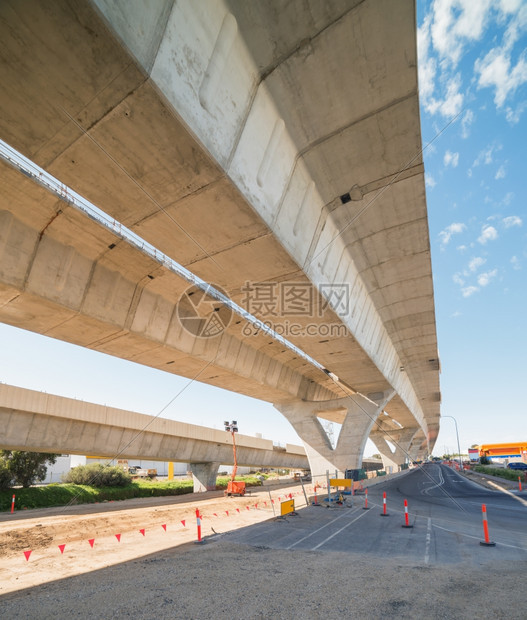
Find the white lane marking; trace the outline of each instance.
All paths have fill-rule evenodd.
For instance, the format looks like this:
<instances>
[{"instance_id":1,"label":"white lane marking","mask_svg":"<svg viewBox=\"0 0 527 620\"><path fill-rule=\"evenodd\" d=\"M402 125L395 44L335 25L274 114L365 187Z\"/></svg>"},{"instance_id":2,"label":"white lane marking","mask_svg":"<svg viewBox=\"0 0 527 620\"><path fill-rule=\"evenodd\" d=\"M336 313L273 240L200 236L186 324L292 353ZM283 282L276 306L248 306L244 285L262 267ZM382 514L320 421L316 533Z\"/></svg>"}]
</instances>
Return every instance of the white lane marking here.
<instances>
[{"instance_id":1,"label":"white lane marking","mask_svg":"<svg viewBox=\"0 0 527 620\"><path fill-rule=\"evenodd\" d=\"M433 486L429 487L421 492L421 494L429 494L429 491L433 490L433 489L443 485L445 481L443 475L441 468L439 468L439 481L435 484Z\"/></svg>"},{"instance_id":2,"label":"white lane marking","mask_svg":"<svg viewBox=\"0 0 527 620\"><path fill-rule=\"evenodd\" d=\"M352 524L367 514L366 512L361 513L361 514L351 521L320 543L311 549L312 551L317 549L323 545L345 529L350 525Z\"/></svg>"},{"instance_id":3,"label":"white lane marking","mask_svg":"<svg viewBox=\"0 0 527 620\"><path fill-rule=\"evenodd\" d=\"M474 536L469 534L461 533L459 531L446 528L440 526L434 523L434 527L441 530L461 536L467 537L476 540L481 540L481 537ZM523 551L527 551L526 548L508 544L500 542L496 543L502 546L517 549Z\"/></svg>"},{"instance_id":4,"label":"white lane marking","mask_svg":"<svg viewBox=\"0 0 527 620\"><path fill-rule=\"evenodd\" d=\"M425 552L424 563L427 564L429 563L430 553L431 536L431 532L432 522L430 516L427 520L427 528L426 541Z\"/></svg>"},{"instance_id":5,"label":"white lane marking","mask_svg":"<svg viewBox=\"0 0 527 620\"><path fill-rule=\"evenodd\" d=\"M519 497L508 490L489 480L488 483L492 486L504 493L512 497L522 504L522 505L527 506L527 501Z\"/></svg>"},{"instance_id":6,"label":"white lane marking","mask_svg":"<svg viewBox=\"0 0 527 620\"><path fill-rule=\"evenodd\" d=\"M348 515L348 513L344 513L331 521L310 533L305 536L297 541L286 547L285 548L286 550L290 549L313 535L318 532L327 527L338 520Z\"/></svg>"}]
</instances>

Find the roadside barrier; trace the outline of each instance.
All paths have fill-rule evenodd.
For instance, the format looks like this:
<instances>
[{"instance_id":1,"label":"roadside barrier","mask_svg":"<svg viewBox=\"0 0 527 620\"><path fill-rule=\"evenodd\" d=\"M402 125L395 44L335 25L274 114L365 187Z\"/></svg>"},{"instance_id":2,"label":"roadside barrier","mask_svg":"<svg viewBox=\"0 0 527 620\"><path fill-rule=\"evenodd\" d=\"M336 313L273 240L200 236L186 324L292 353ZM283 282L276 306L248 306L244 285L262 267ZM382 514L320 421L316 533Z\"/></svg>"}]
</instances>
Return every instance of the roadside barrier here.
<instances>
[{"instance_id":1,"label":"roadside barrier","mask_svg":"<svg viewBox=\"0 0 527 620\"><path fill-rule=\"evenodd\" d=\"M404 528L411 528L414 526L410 524L409 525L408 505L408 503L406 499L404 501L405 522L405 524L401 526Z\"/></svg>"},{"instance_id":2,"label":"roadside barrier","mask_svg":"<svg viewBox=\"0 0 527 620\"><path fill-rule=\"evenodd\" d=\"M489 538L488 524L487 519L487 515L486 506L484 503L482 506L483 525L485 541L480 541L480 545L485 546L495 546L496 544L495 542L491 542Z\"/></svg>"},{"instance_id":3,"label":"roadside barrier","mask_svg":"<svg viewBox=\"0 0 527 620\"><path fill-rule=\"evenodd\" d=\"M389 516L389 513L387 513L387 505L386 492L383 492L383 511L380 516L386 517Z\"/></svg>"}]
</instances>

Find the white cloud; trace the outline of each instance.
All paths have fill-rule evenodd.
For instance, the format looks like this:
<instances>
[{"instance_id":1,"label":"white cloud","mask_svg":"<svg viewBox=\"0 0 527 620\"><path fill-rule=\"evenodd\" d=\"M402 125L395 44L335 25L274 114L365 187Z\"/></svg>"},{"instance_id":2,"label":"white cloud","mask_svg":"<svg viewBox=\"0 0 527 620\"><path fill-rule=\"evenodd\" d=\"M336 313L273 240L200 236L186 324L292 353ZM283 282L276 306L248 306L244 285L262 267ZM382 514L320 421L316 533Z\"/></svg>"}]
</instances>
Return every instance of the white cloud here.
<instances>
[{"instance_id":1,"label":"white cloud","mask_svg":"<svg viewBox=\"0 0 527 620\"><path fill-rule=\"evenodd\" d=\"M504 165L501 165L497 171L495 175L495 180L499 180L504 178L506 176L505 167Z\"/></svg>"},{"instance_id":2,"label":"white cloud","mask_svg":"<svg viewBox=\"0 0 527 620\"><path fill-rule=\"evenodd\" d=\"M507 206L511 203L515 196L513 192L508 192L502 201L505 206Z\"/></svg>"},{"instance_id":3,"label":"white cloud","mask_svg":"<svg viewBox=\"0 0 527 620\"><path fill-rule=\"evenodd\" d=\"M475 293L479 290L477 287L473 286L469 286L461 290L463 297L467 298L468 297Z\"/></svg>"},{"instance_id":4,"label":"white cloud","mask_svg":"<svg viewBox=\"0 0 527 620\"><path fill-rule=\"evenodd\" d=\"M461 223L453 223L447 227L439 233L441 240L442 245L448 244L453 234L458 234L464 231L466 228L465 224Z\"/></svg>"},{"instance_id":5,"label":"white cloud","mask_svg":"<svg viewBox=\"0 0 527 620\"><path fill-rule=\"evenodd\" d=\"M500 8L504 13L513 13L517 12L521 5L522 0L499 0Z\"/></svg>"},{"instance_id":6,"label":"white cloud","mask_svg":"<svg viewBox=\"0 0 527 620\"><path fill-rule=\"evenodd\" d=\"M517 216L507 216L509 217L505 217L502 221L505 227L508 228L515 226L522 226L522 222L523 223L521 218Z\"/></svg>"},{"instance_id":7,"label":"white cloud","mask_svg":"<svg viewBox=\"0 0 527 620\"><path fill-rule=\"evenodd\" d=\"M474 272L486 262L486 259L485 259L481 257L475 257L469 262L468 267L470 272Z\"/></svg>"},{"instance_id":8,"label":"white cloud","mask_svg":"<svg viewBox=\"0 0 527 620\"><path fill-rule=\"evenodd\" d=\"M472 167L476 167L482 164L487 165L491 164L493 161L493 157L494 151L498 151L502 149L502 145L498 145L494 144L495 145L490 145L481 151L479 153L476 159L473 163Z\"/></svg>"},{"instance_id":9,"label":"white cloud","mask_svg":"<svg viewBox=\"0 0 527 620\"><path fill-rule=\"evenodd\" d=\"M477 279L478 284L482 287L484 287L488 285L492 279L496 277L497 273L497 269L494 269L494 270L480 274Z\"/></svg>"},{"instance_id":10,"label":"white cloud","mask_svg":"<svg viewBox=\"0 0 527 620\"><path fill-rule=\"evenodd\" d=\"M515 109L508 107L505 109L506 119L511 125L516 125L519 121L521 116L527 107L527 101L523 101L518 104Z\"/></svg>"},{"instance_id":11,"label":"white cloud","mask_svg":"<svg viewBox=\"0 0 527 620\"><path fill-rule=\"evenodd\" d=\"M436 186L436 182L430 173L425 173L425 185L428 187L432 188Z\"/></svg>"},{"instance_id":12,"label":"white cloud","mask_svg":"<svg viewBox=\"0 0 527 620\"><path fill-rule=\"evenodd\" d=\"M433 95L434 85L437 69L437 63L435 58L429 56L430 42L430 27L432 14L428 14L425 18L422 25L418 30L417 36L418 48L418 65L419 91L421 99L426 100Z\"/></svg>"},{"instance_id":13,"label":"white cloud","mask_svg":"<svg viewBox=\"0 0 527 620\"><path fill-rule=\"evenodd\" d=\"M522 39L522 31L527 30L527 4L523 3L505 2L500 7L508 21L501 44L489 50L484 57L476 60L474 68L479 75L478 82L478 88L494 88L494 101L498 109L504 105L507 98L514 94L519 87L527 82L527 50L522 46L516 59L513 58L515 44ZM514 113L510 107L506 109L506 119L514 124L522 111L519 106Z\"/></svg>"},{"instance_id":14,"label":"white cloud","mask_svg":"<svg viewBox=\"0 0 527 620\"><path fill-rule=\"evenodd\" d=\"M445 153L443 161L445 166L449 166L450 165L455 168L458 164L459 160L459 152L453 153L451 151L447 150Z\"/></svg>"},{"instance_id":15,"label":"white cloud","mask_svg":"<svg viewBox=\"0 0 527 620\"><path fill-rule=\"evenodd\" d=\"M491 0L435 0L432 6L433 14L433 21L431 25L431 36L434 47L438 52L441 59L446 59L455 67L463 54L464 46L468 40L479 40L482 36Z\"/></svg>"},{"instance_id":16,"label":"white cloud","mask_svg":"<svg viewBox=\"0 0 527 620\"><path fill-rule=\"evenodd\" d=\"M463 286L465 282L460 273L455 273L452 278L454 282L460 286Z\"/></svg>"},{"instance_id":17,"label":"white cloud","mask_svg":"<svg viewBox=\"0 0 527 620\"><path fill-rule=\"evenodd\" d=\"M498 236L498 232L494 227L489 225L483 226L481 235L478 238L478 242L481 244L485 244L489 241L495 240Z\"/></svg>"},{"instance_id":18,"label":"white cloud","mask_svg":"<svg viewBox=\"0 0 527 620\"><path fill-rule=\"evenodd\" d=\"M513 94L519 86L527 82L527 53L522 53L515 65L511 68L511 61L510 52L502 48L494 48L488 52L486 56L482 59L478 59L475 64L475 70L479 75L478 84L478 88L490 87L495 89L494 101L498 109L501 108L504 104L508 96Z\"/></svg>"},{"instance_id":19,"label":"white cloud","mask_svg":"<svg viewBox=\"0 0 527 620\"><path fill-rule=\"evenodd\" d=\"M520 270L521 268L521 263L517 256L513 256L510 261L514 270Z\"/></svg>"},{"instance_id":20,"label":"white cloud","mask_svg":"<svg viewBox=\"0 0 527 620\"><path fill-rule=\"evenodd\" d=\"M456 249L461 252L463 252L467 250L468 249L466 245L460 245L459 247L458 245Z\"/></svg>"},{"instance_id":21,"label":"white cloud","mask_svg":"<svg viewBox=\"0 0 527 620\"><path fill-rule=\"evenodd\" d=\"M491 34L494 47L490 51L487 45L485 51L474 64L475 74L472 81L479 89L493 88L496 107L504 109L508 121L512 124L517 123L525 108L522 104L516 105L509 101L511 97L527 80L527 50L515 45L518 41L522 41L523 31L527 29L527 2L523 0L432 0L428 11L418 31L418 58L420 99L424 109L431 115L439 115L451 119L460 113L465 99L465 92L458 66L462 58L468 58L469 49L482 40L486 32ZM474 116L472 110L465 110L461 125L461 136L467 139Z\"/></svg>"},{"instance_id":22,"label":"white cloud","mask_svg":"<svg viewBox=\"0 0 527 620\"><path fill-rule=\"evenodd\" d=\"M470 125L474 122L474 114L471 109L467 109L464 114L461 121L462 129L461 135L464 139L468 138L470 133L469 130Z\"/></svg>"}]
</instances>

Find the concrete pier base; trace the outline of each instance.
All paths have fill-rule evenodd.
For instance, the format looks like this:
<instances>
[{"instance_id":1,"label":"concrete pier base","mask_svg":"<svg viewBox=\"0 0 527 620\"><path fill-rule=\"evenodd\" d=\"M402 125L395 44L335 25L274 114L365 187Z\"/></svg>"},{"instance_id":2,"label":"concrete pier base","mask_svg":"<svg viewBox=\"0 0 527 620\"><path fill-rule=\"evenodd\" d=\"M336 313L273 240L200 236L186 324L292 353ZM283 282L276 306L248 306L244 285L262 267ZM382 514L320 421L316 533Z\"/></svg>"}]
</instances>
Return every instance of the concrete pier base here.
<instances>
[{"instance_id":1,"label":"concrete pier base","mask_svg":"<svg viewBox=\"0 0 527 620\"><path fill-rule=\"evenodd\" d=\"M300 401L291 403L275 404L276 408L289 420L304 443L310 465L312 476L323 476L328 471L344 475L345 469L356 469L360 468L366 442L377 419L388 402L394 396L394 391L377 393L378 399L373 400L357 394L329 401L317 402ZM342 424L341 432L334 448L332 445L319 419L323 419Z\"/></svg>"},{"instance_id":2,"label":"concrete pier base","mask_svg":"<svg viewBox=\"0 0 527 620\"><path fill-rule=\"evenodd\" d=\"M216 479L220 463L218 462L208 462L206 463L191 463L190 466L193 476L194 488L194 492L202 492L216 490Z\"/></svg>"}]
</instances>

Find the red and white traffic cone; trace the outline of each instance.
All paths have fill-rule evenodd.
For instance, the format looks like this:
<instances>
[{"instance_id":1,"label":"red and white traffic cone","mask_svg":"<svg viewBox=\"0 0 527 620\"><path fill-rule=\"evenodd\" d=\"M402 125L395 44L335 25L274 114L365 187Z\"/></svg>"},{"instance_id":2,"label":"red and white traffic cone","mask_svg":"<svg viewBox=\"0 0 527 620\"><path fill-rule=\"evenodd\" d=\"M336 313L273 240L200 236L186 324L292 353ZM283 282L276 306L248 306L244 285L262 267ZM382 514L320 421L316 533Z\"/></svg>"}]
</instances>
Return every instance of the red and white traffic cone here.
<instances>
[{"instance_id":1,"label":"red and white traffic cone","mask_svg":"<svg viewBox=\"0 0 527 620\"><path fill-rule=\"evenodd\" d=\"M365 510L369 509L368 504L368 490L366 487L365 492L365 503L363 507L364 511Z\"/></svg>"},{"instance_id":2,"label":"red and white traffic cone","mask_svg":"<svg viewBox=\"0 0 527 620\"><path fill-rule=\"evenodd\" d=\"M520 493L522 491L522 487L521 478L522 477L518 476L519 488Z\"/></svg>"},{"instance_id":3,"label":"red and white traffic cone","mask_svg":"<svg viewBox=\"0 0 527 620\"><path fill-rule=\"evenodd\" d=\"M482 506L483 525L485 541L480 541L480 545L485 546L494 546L497 544L494 542L490 541L489 536L487 517L486 505L484 503Z\"/></svg>"},{"instance_id":4,"label":"red and white traffic cone","mask_svg":"<svg viewBox=\"0 0 527 620\"><path fill-rule=\"evenodd\" d=\"M383 511L381 514L381 516L385 517L389 516L389 515L386 510L387 509L386 492L384 492L383 495Z\"/></svg>"},{"instance_id":5,"label":"red and white traffic cone","mask_svg":"<svg viewBox=\"0 0 527 620\"><path fill-rule=\"evenodd\" d=\"M411 528L414 526L410 524L409 525L408 505L408 503L406 499L404 501L405 520L405 524L401 526L404 528Z\"/></svg>"},{"instance_id":6,"label":"red and white traffic cone","mask_svg":"<svg viewBox=\"0 0 527 620\"><path fill-rule=\"evenodd\" d=\"M199 509L197 508L195 512L196 512L197 526L197 539L195 542L196 544L205 542L202 540L201 531L201 517Z\"/></svg>"}]
</instances>

